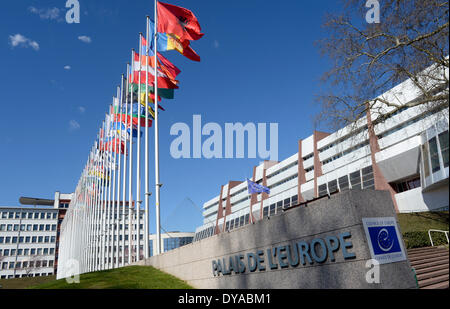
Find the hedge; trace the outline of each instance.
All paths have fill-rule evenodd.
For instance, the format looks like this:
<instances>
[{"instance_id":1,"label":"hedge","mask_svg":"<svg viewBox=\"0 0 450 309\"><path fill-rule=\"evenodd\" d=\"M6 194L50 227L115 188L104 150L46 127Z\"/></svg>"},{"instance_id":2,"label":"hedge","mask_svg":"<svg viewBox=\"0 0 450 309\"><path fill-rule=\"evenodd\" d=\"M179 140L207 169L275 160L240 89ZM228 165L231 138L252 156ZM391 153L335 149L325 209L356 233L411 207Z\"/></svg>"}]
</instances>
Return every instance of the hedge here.
<instances>
[{"instance_id":1,"label":"hedge","mask_svg":"<svg viewBox=\"0 0 450 309\"><path fill-rule=\"evenodd\" d=\"M407 249L425 247L431 246L431 244L428 233L427 231L414 231L412 232L407 232L403 233L403 238L405 242ZM446 245L448 244L444 233L431 232L432 239L435 246L442 245Z\"/></svg>"}]
</instances>

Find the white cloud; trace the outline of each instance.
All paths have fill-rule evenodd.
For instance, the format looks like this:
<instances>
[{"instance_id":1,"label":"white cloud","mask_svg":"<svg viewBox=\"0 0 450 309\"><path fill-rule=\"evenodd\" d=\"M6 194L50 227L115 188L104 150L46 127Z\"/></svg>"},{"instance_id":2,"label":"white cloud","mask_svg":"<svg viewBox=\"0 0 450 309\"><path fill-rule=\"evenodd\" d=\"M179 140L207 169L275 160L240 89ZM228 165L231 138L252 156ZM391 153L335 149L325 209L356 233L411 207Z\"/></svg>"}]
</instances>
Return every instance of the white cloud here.
<instances>
[{"instance_id":1,"label":"white cloud","mask_svg":"<svg viewBox=\"0 0 450 309\"><path fill-rule=\"evenodd\" d=\"M83 114L86 110L86 108L82 106L79 106L78 109L81 114Z\"/></svg>"},{"instance_id":2,"label":"white cloud","mask_svg":"<svg viewBox=\"0 0 450 309\"><path fill-rule=\"evenodd\" d=\"M69 123L69 129L70 131L74 131L80 129L80 125L77 121L73 120L70 120Z\"/></svg>"},{"instance_id":3,"label":"white cloud","mask_svg":"<svg viewBox=\"0 0 450 309\"><path fill-rule=\"evenodd\" d=\"M78 39L83 42L86 43L91 43L92 41L90 37L88 36L86 36L82 35L84 36L79 36Z\"/></svg>"},{"instance_id":4,"label":"white cloud","mask_svg":"<svg viewBox=\"0 0 450 309\"><path fill-rule=\"evenodd\" d=\"M49 20L56 20L60 21L60 14L61 10L55 7L51 8L49 8L39 9L32 6L27 9L31 12L31 13L39 15L40 19Z\"/></svg>"},{"instance_id":5,"label":"white cloud","mask_svg":"<svg viewBox=\"0 0 450 309\"><path fill-rule=\"evenodd\" d=\"M69 65L67 65L65 66L64 67L65 70L70 70L71 68L71 66Z\"/></svg>"},{"instance_id":6,"label":"white cloud","mask_svg":"<svg viewBox=\"0 0 450 309\"><path fill-rule=\"evenodd\" d=\"M20 34L16 34L14 35L10 35L9 38L10 44L13 48L16 47L22 47L26 48L30 47L37 51L39 50L39 45L37 42L30 39Z\"/></svg>"}]
</instances>

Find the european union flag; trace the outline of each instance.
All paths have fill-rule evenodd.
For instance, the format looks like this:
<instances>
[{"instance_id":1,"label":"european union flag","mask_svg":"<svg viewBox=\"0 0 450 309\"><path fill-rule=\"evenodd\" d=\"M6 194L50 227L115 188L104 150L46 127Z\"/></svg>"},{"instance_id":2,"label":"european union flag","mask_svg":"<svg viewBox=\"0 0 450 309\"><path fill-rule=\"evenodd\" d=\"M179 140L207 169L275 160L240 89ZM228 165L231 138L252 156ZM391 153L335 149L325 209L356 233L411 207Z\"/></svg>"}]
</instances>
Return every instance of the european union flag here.
<instances>
[{"instance_id":1,"label":"european union flag","mask_svg":"<svg viewBox=\"0 0 450 309\"><path fill-rule=\"evenodd\" d=\"M264 193L270 194L270 189L267 187L265 187L249 180L250 179L247 179L248 193L250 194L257 193L261 193L266 192Z\"/></svg>"}]
</instances>

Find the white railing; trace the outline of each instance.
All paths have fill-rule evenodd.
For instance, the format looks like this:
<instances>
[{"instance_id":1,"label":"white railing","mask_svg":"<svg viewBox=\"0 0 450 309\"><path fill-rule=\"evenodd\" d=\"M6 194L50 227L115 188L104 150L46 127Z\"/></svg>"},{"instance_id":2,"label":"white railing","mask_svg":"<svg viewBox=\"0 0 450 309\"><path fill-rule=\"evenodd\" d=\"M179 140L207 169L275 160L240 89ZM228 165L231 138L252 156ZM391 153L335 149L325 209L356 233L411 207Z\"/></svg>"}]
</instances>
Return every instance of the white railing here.
<instances>
[{"instance_id":1,"label":"white railing","mask_svg":"<svg viewBox=\"0 0 450 309\"><path fill-rule=\"evenodd\" d=\"M448 235L449 231L445 231L441 230L430 229L429 231L428 229L428 233L430 241L432 246L434 246L431 235L431 232L441 232L445 234L447 241L447 243L449 243L449 239Z\"/></svg>"}]
</instances>

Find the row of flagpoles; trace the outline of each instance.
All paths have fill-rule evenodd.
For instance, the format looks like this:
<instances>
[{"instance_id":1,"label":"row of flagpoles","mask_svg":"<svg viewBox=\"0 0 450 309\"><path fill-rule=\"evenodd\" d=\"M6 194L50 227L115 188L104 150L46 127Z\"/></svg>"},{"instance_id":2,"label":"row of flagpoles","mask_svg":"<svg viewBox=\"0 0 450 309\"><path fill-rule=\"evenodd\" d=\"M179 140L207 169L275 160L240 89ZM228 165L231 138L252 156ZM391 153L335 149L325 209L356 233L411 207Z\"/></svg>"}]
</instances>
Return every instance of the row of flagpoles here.
<instances>
[{"instance_id":1,"label":"row of flagpoles","mask_svg":"<svg viewBox=\"0 0 450 309\"><path fill-rule=\"evenodd\" d=\"M137 53L133 48L131 55L131 63L127 65L126 76L122 75L121 84L100 129L78 183L72 200L61 227L58 255L58 278L68 277L72 275L124 266L150 256L149 241L149 209L150 205L149 176L149 129L154 123L155 137L155 189L156 233L155 254L161 254L160 215L160 195L158 114L165 109L159 104L160 98L172 99L179 83L176 77L181 71L159 52L175 50L193 61L200 61L200 57L190 46L191 41L200 39L203 35L199 24L194 14L189 10L155 0L155 18L153 22L147 15L146 36L139 34L139 48ZM144 209L142 209L141 166L141 126L144 130Z\"/></svg>"}]
</instances>

